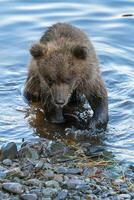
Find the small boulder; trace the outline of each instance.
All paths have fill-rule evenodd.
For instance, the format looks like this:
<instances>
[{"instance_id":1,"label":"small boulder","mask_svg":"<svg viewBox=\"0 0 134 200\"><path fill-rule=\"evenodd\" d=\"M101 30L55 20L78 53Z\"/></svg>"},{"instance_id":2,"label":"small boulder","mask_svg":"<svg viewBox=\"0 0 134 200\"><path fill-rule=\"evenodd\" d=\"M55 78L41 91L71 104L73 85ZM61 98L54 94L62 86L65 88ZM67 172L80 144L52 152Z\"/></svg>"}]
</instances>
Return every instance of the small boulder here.
<instances>
[{"instance_id":1,"label":"small boulder","mask_svg":"<svg viewBox=\"0 0 134 200\"><path fill-rule=\"evenodd\" d=\"M22 194L24 191L24 189L22 185L18 183L12 182L5 182L7 183L3 183L2 186L3 189L11 193L18 194Z\"/></svg>"},{"instance_id":2,"label":"small boulder","mask_svg":"<svg viewBox=\"0 0 134 200\"><path fill-rule=\"evenodd\" d=\"M0 159L3 160L8 158L9 159L13 159L17 157L17 146L14 142L11 142L3 144L1 148L1 152Z\"/></svg>"}]
</instances>

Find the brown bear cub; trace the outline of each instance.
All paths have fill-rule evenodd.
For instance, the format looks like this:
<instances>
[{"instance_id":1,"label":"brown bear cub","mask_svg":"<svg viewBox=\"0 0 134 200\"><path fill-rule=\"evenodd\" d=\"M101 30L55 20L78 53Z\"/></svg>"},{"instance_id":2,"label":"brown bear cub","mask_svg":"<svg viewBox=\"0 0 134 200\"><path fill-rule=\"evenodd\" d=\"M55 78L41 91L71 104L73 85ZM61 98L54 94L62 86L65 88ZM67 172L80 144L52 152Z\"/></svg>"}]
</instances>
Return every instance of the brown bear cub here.
<instances>
[{"instance_id":1,"label":"brown bear cub","mask_svg":"<svg viewBox=\"0 0 134 200\"><path fill-rule=\"evenodd\" d=\"M79 29L71 25L63 23L56 23L46 31L38 43L33 45L30 50L32 57L29 68L28 77L26 81L25 87L24 94L29 101L40 101L45 111L46 117L49 120L55 123L63 123L64 121L63 107L73 98L77 101L76 94L85 95L94 113L91 121L92 127L102 128L106 128L108 121L108 101L107 92L103 81L101 77L100 72L98 60L96 56L95 50L88 37Z\"/></svg>"}]
</instances>

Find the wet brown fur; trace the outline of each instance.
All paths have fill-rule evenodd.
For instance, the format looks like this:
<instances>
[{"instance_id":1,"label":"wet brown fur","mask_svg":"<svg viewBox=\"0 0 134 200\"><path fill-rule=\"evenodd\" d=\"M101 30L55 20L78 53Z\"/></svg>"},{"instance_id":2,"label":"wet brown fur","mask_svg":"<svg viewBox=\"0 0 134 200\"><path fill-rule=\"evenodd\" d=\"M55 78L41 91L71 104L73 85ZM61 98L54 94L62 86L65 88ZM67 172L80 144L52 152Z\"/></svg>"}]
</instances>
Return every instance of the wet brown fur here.
<instances>
[{"instance_id":1,"label":"wet brown fur","mask_svg":"<svg viewBox=\"0 0 134 200\"><path fill-rule=\"evenodd\" d=\"M75 91L80 94L86 96L94 112L93 119L93 124L96 125L101 124L106 127L108 120L108 111L107 92L100 74L99 63L93 46L86 34L79 29L68 24L61 23L57 23L48 29L41 38L37 44L33 45L30 51L32 55L32 58L30 62L28 76L25 86L25 96L30 100L40 100L46 109L50 116L53 112L57 112L52 100L53 92L53 86L51 86L50 82L53 81L54 89L59 85L65 83L65 87L67 84L69 88L68 92L71 94L67 94L67 101L71 95ZM50 108L51 112L48 112ZM73 82L71 86L71 81Z\"/></svg>"}]
</instances>

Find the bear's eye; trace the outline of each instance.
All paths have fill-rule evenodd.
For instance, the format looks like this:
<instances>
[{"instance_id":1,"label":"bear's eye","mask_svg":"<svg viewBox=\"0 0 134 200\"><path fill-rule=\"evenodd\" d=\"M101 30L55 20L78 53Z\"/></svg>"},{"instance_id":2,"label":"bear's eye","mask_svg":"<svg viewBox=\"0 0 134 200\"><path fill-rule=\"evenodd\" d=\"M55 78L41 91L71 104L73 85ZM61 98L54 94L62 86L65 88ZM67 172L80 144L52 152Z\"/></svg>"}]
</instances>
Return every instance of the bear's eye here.
<instances>
[{"instance_id":1,"label":"bear's eye","mask_svg":"<svg viewBox=\"0 0 134 200\"><path fill-rule=\"evenodd\" d=\"M70 78L66 78L65 80L65 84L66 82L67 84L71 82L73 80Z\"/></svg>"},{"instance_id":2,"label":"bear's eye","mask_svg":"<svg viewBox=\"0 0 134 200\"><path fill-rule=\"evenodd\" d=\"M51 86L54 82L55 81L50 78L50 77L46 80L48 80L48 84Z\"/></svg>"}]
</instances>

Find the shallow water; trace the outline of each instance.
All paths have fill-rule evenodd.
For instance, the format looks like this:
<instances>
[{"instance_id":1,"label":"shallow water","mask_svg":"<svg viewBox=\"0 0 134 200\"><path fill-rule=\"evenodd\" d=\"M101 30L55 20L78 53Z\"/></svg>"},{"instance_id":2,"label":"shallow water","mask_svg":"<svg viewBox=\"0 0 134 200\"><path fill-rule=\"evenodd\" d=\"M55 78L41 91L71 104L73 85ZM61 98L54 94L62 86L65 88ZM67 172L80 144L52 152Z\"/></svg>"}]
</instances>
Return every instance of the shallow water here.
<instances>
[{"instance_id":1,"label":"shallow water","mask_svg":"<svg viewBox=\"0 0 134 200\"><path fill-rule=\"evenodd\" d=\"M134 2L130 0L111 1L103 0L92 0L74 1L68 0L64 3L63 1L45 1L40 0L36 2L32 0L25 2L21 0L1 0L0 3L1 10L0 15L0 45L1 49L0 60L0 100L1 104L0 111L0 144L6 141L15 141L20 145L22 138L29 139L41 136L53 139L57 139L71 142L72 140L60 133L66 128L72 125L71 123L61 127L53 125L47 124L44 121L43 113L38 109L29 108L22 95L23 86L27 75L27 65L29 58L29 54L28 50L30 46L34 41L38 40L47 27L57 22L68 22L84 30L91 38L95 47L101 63L102 74L109 92L109 109L110 119L107 133L106 134L105 140L102 145L106 151L112 152L112 153L117 159L132 162L134 163L134 78L134 48L133 50L134 44L134 16L124 14L133 14L134 6Z\"/></svg>"}]
</instances>

